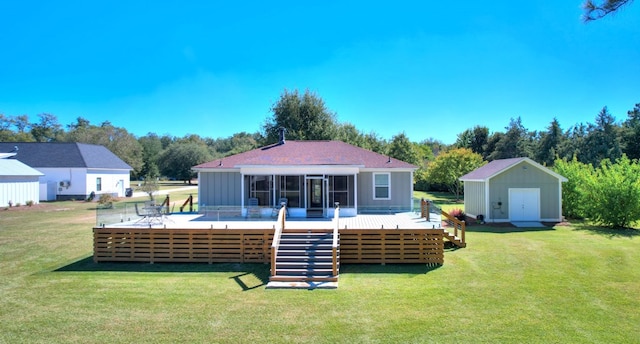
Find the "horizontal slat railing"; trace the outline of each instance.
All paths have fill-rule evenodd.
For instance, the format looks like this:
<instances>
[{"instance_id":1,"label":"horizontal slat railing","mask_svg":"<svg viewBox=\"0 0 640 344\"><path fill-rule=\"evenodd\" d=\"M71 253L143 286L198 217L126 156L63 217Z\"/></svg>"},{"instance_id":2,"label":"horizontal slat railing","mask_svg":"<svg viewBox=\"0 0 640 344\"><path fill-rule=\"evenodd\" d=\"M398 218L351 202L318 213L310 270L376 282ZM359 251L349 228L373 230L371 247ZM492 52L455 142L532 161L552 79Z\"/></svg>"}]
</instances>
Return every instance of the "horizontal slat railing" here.
<instances>
[{"instance_id":1,"label":"horizontal slat railing","mask_svg":"<svg viewBox=\"0 0 640 344\"><path fill-rule=\"evenodd\" d=\"M340 230L340 255L341 263L377 263L381 264L392 263L410 263L443 264L444 258L444 242L442 229L389 230L373 229L369 230Z\"/></svg>"},{"instance_id":2,"label":"horizontal slat railing","mask_svg":"<svg viewBox=\"0 0 640 344\"><path fill-rule=\"evenodd\" d=\"M148 262L201 262L205 263L228 262L246 262L271 263L274 229L189 229L137 228L114 228L96 227L94 231L94 262L111 261ZM410 263L443 264L444 254L443 229L397 229L393 230L371 229L339 229L340 241L340 263L371 263L375 264L396 263Z\"/></svg>"}]
</instances>

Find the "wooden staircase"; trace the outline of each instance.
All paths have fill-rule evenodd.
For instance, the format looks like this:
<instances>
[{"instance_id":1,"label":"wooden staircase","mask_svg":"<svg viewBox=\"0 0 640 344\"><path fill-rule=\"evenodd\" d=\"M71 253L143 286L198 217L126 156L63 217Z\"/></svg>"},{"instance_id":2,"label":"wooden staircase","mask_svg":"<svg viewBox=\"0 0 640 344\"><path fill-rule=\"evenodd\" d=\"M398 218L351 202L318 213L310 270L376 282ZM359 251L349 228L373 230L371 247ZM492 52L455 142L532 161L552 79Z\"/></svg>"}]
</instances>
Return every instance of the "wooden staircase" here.
<instances>
[{"instance_id":1,"label":"wooden staircase","mask_svg":"<svg viewBox=\"0 0 640 344\"><path fill-rule=\"evenodd\" d=\"M444 238L451 242L458 247L462 248L466 247L466 242L461 238L457 236L453 233L451 233L446 229L444 229Z\"/></svg>"},{"instance_id":2,"label":"wooden staircase","mask_svg":"<svg viewBox=\"0 0 640 344\"><path fill-rule=\"evenodd\" d=\"M334 274L333 263L333 232L329 231L291 230L284 230L281 235L275 260L275 274L273 270L270 282L312 282L316 283L321 282L338 282L338 275ZM338 251L338 262L336 263L339 267L339 248Z\"/></svg>"},{"instance_id":3,"label":"wooden staircase","mask_svg":"<svg viewBox=\"0 0 640 344\"><path fill-rule=\"evenodd\" d=\"M443 228L444 232L444 238L452 243L456 246L462 248L466 247L466 242L465 238L466 234L466 222L458 219L453 216L447 212L433 205L428 201L422 198L421 203L421 217L429 218L429 215L432 208L437 209L445 219L444 221L448 223L452 228ZM451 230L452 232L448 231Z\"/></svg>"}]
</instances>

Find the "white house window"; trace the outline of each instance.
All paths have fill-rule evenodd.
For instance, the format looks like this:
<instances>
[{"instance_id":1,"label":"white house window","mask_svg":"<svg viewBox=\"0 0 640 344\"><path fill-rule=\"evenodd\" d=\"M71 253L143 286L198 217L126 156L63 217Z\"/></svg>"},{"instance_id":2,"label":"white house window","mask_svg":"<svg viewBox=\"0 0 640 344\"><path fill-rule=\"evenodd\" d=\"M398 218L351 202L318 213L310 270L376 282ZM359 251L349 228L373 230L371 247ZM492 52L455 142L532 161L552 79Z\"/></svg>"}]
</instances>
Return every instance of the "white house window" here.
<instances>
[{"instance_id":1,"label":"white house window","mask_svg":"<svg viewBox=\"0 0 640 344\"><path fill-rule=\"evenodd\" d=\"M386 199L386 200L390 199L390 173L374 173L374 199Z\"/></svg>"},{"instance_id":2,"label":"white house window","mask_svg":"<svg viewBox=\"0 0 640 344\"><path fill-rule=\"evenodd\" d=\"M96 180L96 191L101 191L102 189L102 182L101 177L97 177Z\"/></svg>"}]
</instances>

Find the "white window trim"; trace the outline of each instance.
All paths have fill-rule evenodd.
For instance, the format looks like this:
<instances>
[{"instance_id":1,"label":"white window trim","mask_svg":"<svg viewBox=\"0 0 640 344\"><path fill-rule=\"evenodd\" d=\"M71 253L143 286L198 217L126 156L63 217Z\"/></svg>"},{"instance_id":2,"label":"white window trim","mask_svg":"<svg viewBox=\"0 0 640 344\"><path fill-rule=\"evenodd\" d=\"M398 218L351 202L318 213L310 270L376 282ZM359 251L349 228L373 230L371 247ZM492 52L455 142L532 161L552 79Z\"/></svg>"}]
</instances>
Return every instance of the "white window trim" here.
<instances>
[{"instance_id":1,"label":"white window trim","mask_svg":"<svg viewBox=\"0 0 640 344\"><path fill-rule=\"evenodd\" d=\"M376 200L391 200L391 173L387 172L385 173L373 173L373 179L372 183L373 185L373 199ZM380 198L381 197L376 197L376 176L379 175L385 175L387 176L388 186L387 184L388 192L388 197Z\"/></svg>"}]
</instances>

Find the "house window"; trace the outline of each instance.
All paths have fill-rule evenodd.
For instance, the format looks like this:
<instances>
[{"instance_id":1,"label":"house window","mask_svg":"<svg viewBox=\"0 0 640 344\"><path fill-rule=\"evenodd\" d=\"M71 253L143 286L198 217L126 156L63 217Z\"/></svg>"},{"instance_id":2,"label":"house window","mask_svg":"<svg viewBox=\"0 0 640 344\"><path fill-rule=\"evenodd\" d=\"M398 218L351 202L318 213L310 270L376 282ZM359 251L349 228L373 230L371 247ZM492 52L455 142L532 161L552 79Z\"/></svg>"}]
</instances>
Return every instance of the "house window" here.
<instances>
[{"instance_id":1,"label":"house window","mask_svg":"<svg viewBox=\"0 0 640 344\"><path fill-rule=\"evenodd\" d=\"M352 176L329 176L329 202L332 207L337 201L341 207L352 207L354 203L354 191L353 193L354 177Z\"/></svg>"},{"instance_id":2,"label":"house window","mask_svg":"<svg viewBox=\"0 0 640 344\"><path fill-rule=\"evenodd\" d=\"M280 176L280 187L279 198L287 198L288 207L296 208L300 207L301 181L301 176Z\"/></svg>"},{"instance_id":3,"label":"house window","mask_svg":"<svg viewBox=\"0 0 640 344\"><path fill-rule=\"evenodd\" d=\"M272 206L271 188L272 184L272 176L268 175L253 175L249 177L249 198L257 198L259 206L265 206L267 207Z\"/></svg>"},{"instance_id":4,"label":"house window","mask_svg":"<svg viewBox=\"0 0 640 344\"><path fill-rule=\"evenodd\" d=\"M101 177L97 177L96 180L96 191L101 191L102 189L102 182Z\"/></svg>"},{"instance_id":5,"label":"house window","mask_svg":"<svg viewBox=\"0 0 640 344\"><path fill-rule=\"evenodd\" d=\"M374 199L386 199L386 200L390 199L390 173L373 173L374 187Z\"/></svg>"}]
</instances>

